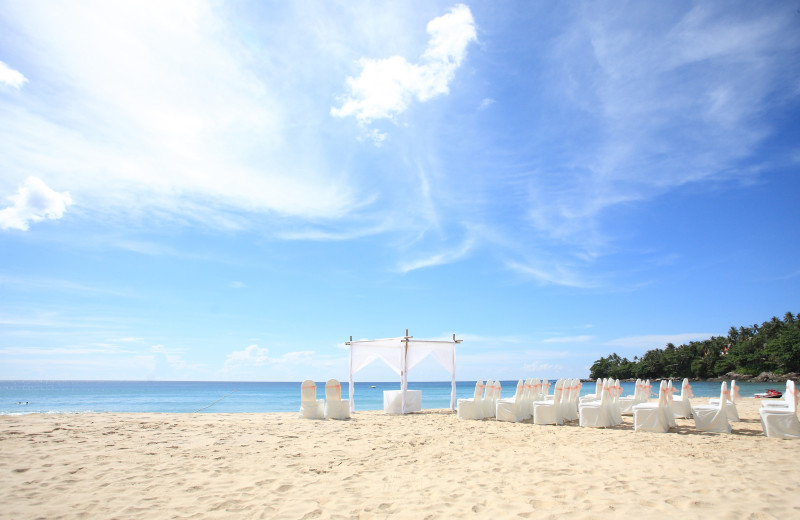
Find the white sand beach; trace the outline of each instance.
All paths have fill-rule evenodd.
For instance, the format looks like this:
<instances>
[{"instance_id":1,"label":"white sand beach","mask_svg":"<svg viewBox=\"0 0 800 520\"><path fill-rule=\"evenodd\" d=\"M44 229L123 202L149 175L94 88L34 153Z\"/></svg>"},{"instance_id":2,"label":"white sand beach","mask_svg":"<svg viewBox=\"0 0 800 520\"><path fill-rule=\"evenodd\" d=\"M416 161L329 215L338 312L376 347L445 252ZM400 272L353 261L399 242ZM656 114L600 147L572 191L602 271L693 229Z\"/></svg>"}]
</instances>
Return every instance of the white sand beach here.
<instances>
[{"instance_id":1,"label":"white sand beach","mask_svg":"<svg viewBox=\"0 0 800 520\"><path fill-rule=\"evenodd\" d=\"M800 458L800 443L763 437L758 417L758 400L746 399L738 406L742 422L733 423L733 434L698 433L692 420L678 420L678 430L665 434L634 432L630 416L621 427L602 429L480 421L460 421L448 410L430 410L405 416L389 416L379 412L357 412L350 421L316 421L300 419L296 413L250 414L38 414L0 417L0 517L9 519L60 518L359 518L565 518L617 518L637 514L650 518L783 519L800 517L800 501L795 476Z\"/></svg>"}]
</instances>

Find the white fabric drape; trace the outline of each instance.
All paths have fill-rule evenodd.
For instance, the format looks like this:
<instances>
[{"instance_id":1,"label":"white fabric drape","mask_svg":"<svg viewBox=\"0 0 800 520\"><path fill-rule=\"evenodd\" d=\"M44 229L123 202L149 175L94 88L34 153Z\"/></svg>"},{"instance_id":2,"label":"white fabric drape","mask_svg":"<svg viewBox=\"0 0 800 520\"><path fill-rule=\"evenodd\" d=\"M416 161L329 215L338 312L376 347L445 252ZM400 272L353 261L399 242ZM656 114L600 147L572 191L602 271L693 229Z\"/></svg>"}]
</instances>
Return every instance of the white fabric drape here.
<instances>
[{"instance_id":1,"label":"white fabric drape","mask_svg":"<svg viewBox=\"0 0 800 520\"><path fill-rule=\"evenodd\" d=\"M419 340L401 337L388 339L357 341L350 341L350 379L349 391L351 411L355 411L354 398L354 374L377 359L381 359L396 373L400 375L401 389L403 393L403 410L405 414L405 397L408 380L408 371L417 365L431 354L451 375L451 410L455 410L455 341Z\"/></svg>"}]
</instances>

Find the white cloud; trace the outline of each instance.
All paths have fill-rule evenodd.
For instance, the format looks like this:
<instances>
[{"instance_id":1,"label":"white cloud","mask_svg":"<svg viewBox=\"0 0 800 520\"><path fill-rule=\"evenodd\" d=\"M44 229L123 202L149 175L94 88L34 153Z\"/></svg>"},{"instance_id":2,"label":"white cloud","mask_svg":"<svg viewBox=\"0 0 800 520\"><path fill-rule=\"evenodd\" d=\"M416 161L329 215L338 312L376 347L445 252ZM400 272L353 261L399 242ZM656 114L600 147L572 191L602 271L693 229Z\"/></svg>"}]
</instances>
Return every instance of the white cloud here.
<instances>
[{"instance_id":1,"label":"white cloud","mask_svg":"<svg viewBox=\"0 0 800 520\"><path fill-rule=\"evenodd\" d=\"M677 346L692 341L702 341L718 334L705 332L703 333L685 333L654 335L649 335L625 337L614 339L604 344L610 346L616 346L628 348L643 348L647 349L658 348L662 348L668 343L672 343Z\"/></svg>"},{"instance_id":2,"label":"white cloud","mask_svg":"<svg viewBox=\"0 0 800 520\"><path fill-rule=\"evenodd\" d=\"M556 337L544 339L541 341L544 343L580 343L590 341L594 337L589 335L580 335L582 336L560 337Z\"/></svg>"},{"instance_id":3,"label":"white cloud","mask_svg":"<svg viewBox=\"0 0 800 520\"><path fill-rule=\"evenodd\" d=\"M24 83L28 81L22 73L11 68L6 64L0 60L0 84L4 84L17 89L20 89Z\"/></svg>"},{"instance_id":4,"label":"white cloud","mask_svg":"<svg viewBox=\"0 0 800 520\"><path fill-rule=\"evenodd\" d=\"M265 348L261 348L254 344L247 346L244 350L231 352L227 357L224 366L224 371L238 366L262 366L268 363L270 359L268 356L269 349Z\"/></svg>"},{"instance_id":5,"label":"white cloud","mask_svg":"<svg viewBox=\"0 0 800 520\"><path fill-rule=\"evenodd\" d=\"M17 193L9 198L11 202L10 206L0 210L0 229L15 229L24 231L29 229L29 224L47 219L58 219L62 217L67 207L72 204L72 200L68 192L59 193L51 189L42 181L35 177L29 177L19 189Z\"/></svg>"},{"instance_id":6,"label":"white cloud","mask_svg":"<svg viewBox=\"0 0 800 520\"><path fill-rule=\"evenodd\" d=\"M170 369L180 372L184 372L188 370L196 370L201 365L191 365L186 362L180 354L180 353L166 348L162 345L153 345L150 351L162 356L164 361L172 368Z\"/></svg>"},{"instance_id":7,"label":"white cloud","mask_svg":"<svg viewBox=\"0 0 800 520\"><path fill-rule=\"evenodd\" d=\"M338 117L354 116L363 125L377 119L392 118L406 109L414 97L422 103L436 96L449 93L449 84L465 56L468 44L477 39L473 17L467 5L459 4L451 9L449 13L434 19L426 26L430 37L428 45L417 64L410 63L400 55L382 59L362 58L359 62L361 73L358 77L347 77L349 94L340 108L331 108L331 114ZM383 141L385 134L377 134Z\"/></svg>"}]
</instances>

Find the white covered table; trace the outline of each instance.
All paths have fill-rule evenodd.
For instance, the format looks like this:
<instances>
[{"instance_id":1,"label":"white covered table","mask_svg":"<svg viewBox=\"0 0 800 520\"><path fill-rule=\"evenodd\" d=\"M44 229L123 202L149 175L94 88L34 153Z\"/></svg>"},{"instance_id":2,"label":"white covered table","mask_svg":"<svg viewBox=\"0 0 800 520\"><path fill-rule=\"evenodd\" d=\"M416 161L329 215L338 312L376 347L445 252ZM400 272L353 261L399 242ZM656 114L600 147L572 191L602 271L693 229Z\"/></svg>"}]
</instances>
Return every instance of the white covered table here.
<instances>
[{"instance_id":1,"label":"white covered table","mask_svg":"<svg viewBox=\"0 0 800 520\"><path fill-rule=\"evenodd\" d=\"M383 391L383 409L386 414L402 414L402 390ZM413 412L421 410L421 390L406 390L406 413Z\"/></svg>"}]
</instances>

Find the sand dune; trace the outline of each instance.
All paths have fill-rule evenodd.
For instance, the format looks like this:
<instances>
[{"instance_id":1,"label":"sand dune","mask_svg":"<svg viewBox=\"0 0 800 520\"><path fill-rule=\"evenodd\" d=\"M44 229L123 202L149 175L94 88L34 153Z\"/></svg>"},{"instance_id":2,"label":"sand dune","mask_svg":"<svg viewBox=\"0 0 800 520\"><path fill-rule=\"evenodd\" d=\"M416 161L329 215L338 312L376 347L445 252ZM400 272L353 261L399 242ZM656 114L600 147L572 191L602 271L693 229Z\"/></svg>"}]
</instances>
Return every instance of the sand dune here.
<instances>
[{"instance_id":1,"label":"sand dune","mask_svg":"<svg viewBox=\"0 0 800 520\"><path fill-rule=\"evenodd\" d=\"M800 498L794 476L800 460L800 442L763 438L755 399L746 399L738 406L743 422L733 423L733 434L696 433L692 420L678 420L677 432L666 434L633 432L630 416L621 427L605 430L482 421L460 421L449 411L431 410L406 416L388 416L380 412L357 412L351 421L310 421L291 414L65 414L0 416L0 518L362 518L561 518L568 512L575 518L615 518L634 513L652 518L800 518Z\"/></svg>"}]
</instances>

